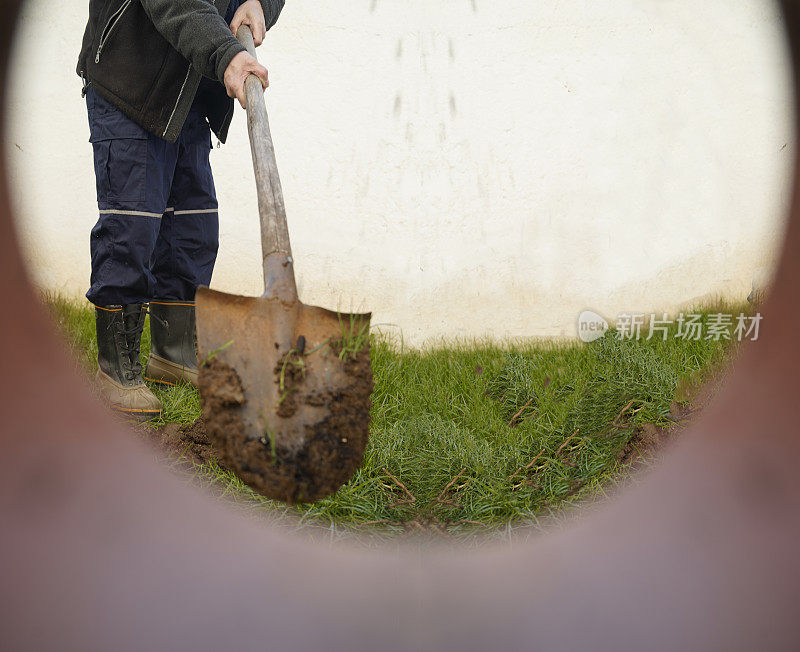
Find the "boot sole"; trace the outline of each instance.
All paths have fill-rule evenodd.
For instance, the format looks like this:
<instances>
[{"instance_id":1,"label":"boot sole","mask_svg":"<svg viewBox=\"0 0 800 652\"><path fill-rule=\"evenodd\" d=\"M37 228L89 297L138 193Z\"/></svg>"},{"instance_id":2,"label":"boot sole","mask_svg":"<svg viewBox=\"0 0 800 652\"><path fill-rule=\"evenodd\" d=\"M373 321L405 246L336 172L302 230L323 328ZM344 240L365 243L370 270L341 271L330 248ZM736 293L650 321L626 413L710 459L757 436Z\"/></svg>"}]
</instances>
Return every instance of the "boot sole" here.
<instances>
[{"instance_id":1,"label":"boot sole","mask_svg":"<svg viewBox=\"0 0 800 652\"><path fill-rule=\"evenodd\" d=\"M187 369L181 366L164 359L151 353L150 357L147 363L143 378L148 381L160 385L170 387L175 387L184 383L197 387L197 383L186 378L186 373Z\"/></svg>"},{"instance_id":2,"label":"boot sole","mask_svg":"<svg viewBox=\"0 0 800 652\"><path fill-rule=\"evenodd\" d=\"M179 384L161 379L152 378L145 374L143 376L144 380L154 384L162 386L175 387Z\"/></svg>"},{"instance_id":3,"label":"boot sole","mask_svg":"<svg viewBox=\"0 0 800 652\"><path fill-rule=\"evenodd\" d=\"M143 421L155 418L163 413L163 405L143 383L135 388L124 387L107 375L102 370L98 369L95 382L103 402L113 412L139 421ZM140 402L136 400L136 396L131 400L131 392L138 392L142 389L144 396L140 395L139 399L145 399ZM143 407L134 407L137 403Z\"/></svg>"}]
</instances>

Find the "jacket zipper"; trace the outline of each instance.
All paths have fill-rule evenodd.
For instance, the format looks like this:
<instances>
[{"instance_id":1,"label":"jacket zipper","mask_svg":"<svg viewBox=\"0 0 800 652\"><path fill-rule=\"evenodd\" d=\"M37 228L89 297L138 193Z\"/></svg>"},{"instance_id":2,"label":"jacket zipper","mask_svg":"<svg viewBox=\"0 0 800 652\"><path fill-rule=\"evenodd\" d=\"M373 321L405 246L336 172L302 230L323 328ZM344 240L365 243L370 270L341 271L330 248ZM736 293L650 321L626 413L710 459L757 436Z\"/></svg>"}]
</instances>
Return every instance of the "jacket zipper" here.
<instances>
[{"instance_id":1,"label":"jacket zipper","mask_svg":"<svg viewBox=\"0 0 800 652\"><path fill-rule=\"evenodd\" d=\"M169 119L167 123L164 131L162 137L166 138L168 132L181 101L183 95L190 76L191 75L192 67L193 66L189 65L186 76L179 92L176 102Z\"/></svg>"},{"instance_id":2,"label":"jacket zipper","mask_svg":"<svg viewBox=\"0 0 800 652\"><path fill-rule=\"evenodd\" d=\"M180 91L163 133L161 137L166 138L179 106L192 71L192 66L190 63L186 76L182 85ZM214 5L216 8L216 3L220 0L215 0ZM227 0L226 7L230 0ZM127 0L128 4L131 0Z\"/></svg>"},{"instance_id":3,"label":"jacket zipper","mask_svg":"<svg viewBox=\"0 0 800 652\"><path fill-rule=\"evenodd\" d=\"M104 27L100 42L96 53L95 62L97 65L100 61L101 53L113 30L126 10L131 5L132 0L126 0L121 6L109 19Z\"/></svg>"},{"instance_id":4,"label":"jacket zipper","mask_svg":"<svg viewBox=\"0 0 800 652\"><path fill-rule=\"evenodd\" d=\"M235 110L235 101L231 102L227 113L224 119L223 124L228 123L228 127L230 127L229 119L232 119L232 115ZM221 146L221 142L218 138L217 145L218 150Z\"/></svg>"}]
</instances>

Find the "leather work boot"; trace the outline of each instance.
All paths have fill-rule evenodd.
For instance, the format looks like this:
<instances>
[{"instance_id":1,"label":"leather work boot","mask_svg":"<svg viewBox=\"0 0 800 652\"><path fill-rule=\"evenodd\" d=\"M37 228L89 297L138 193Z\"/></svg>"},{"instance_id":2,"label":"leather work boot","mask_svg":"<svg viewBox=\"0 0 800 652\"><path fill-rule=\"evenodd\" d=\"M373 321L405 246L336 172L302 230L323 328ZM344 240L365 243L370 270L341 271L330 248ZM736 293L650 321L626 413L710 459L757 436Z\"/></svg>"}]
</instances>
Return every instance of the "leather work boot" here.
<instances>
[{"instance_id":1,"label":"leather work boot","mask_svg":"<svg viewBox=\"0 0 800 652\"><path fill-rule=\"evenodd\" d=\"M96 322L99 368L96 378L97 385L112 409L138 420L146 420L158 416L162 410L162 405L158 399L143 382L141 364L139 359L142 333L146 314L143 304L131 304L123 306L96 307Z\"/></svg>"},{"instance_id":2,"label":"leather work boot","mask_svg":"<svg viewBox=\"0 0 800 652\"><path fill-rule=\"evenodd\" d=\"M197 339L195 321L195 303L190 301L153 300L149 303L151 338L151 348L146 370L145 377L148 381L173 386L184 381L197 387L198 377Z\"/></svg>"}]
</instances>

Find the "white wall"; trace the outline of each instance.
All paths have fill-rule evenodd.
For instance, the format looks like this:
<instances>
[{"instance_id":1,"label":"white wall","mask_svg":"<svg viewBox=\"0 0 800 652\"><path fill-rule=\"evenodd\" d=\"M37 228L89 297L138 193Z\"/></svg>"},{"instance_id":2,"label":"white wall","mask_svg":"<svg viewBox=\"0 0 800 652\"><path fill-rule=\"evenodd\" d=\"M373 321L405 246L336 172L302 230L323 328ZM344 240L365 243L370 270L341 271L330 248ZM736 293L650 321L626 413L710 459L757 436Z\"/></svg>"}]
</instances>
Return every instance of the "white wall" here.
<instances>
[{"instance_id":1,"label":"white wall","mask_svg":"<svg viewBox=\"0 0 800 652\"><path fill-rule=\"evenodd\" d=\"M574 335L577 313L589 307L614 317L620 311L671 309L710 294L744 298L754 270L772 260L788 198L788 173L793 154L787 63L777 7L765 0L356 0L291 0L260 55L272 73L268 101L303 301L332 308L373 310L375 323L403 334L406 343L489 335L496 337ZM96 218L91 148L75 65L88 0L29 0L18 33L5 146L15 190L20 229L35 278L43 286L79 295L87 288L89 231ZM256 295L261 289L257 214L245 125L241 111L235 120L230 143L212 154L222 209L221 249L213 285L227 291Z\"/></svg>"}]
</instances>

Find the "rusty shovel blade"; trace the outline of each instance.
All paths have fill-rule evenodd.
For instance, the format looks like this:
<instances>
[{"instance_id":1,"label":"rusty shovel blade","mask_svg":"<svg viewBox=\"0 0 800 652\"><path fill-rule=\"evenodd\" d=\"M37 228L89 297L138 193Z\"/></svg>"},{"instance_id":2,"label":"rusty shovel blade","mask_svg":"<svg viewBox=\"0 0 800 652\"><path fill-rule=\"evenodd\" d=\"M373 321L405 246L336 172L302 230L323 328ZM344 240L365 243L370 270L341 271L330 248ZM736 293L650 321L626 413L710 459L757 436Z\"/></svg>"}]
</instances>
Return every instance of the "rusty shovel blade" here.
<instances>
[{"instance_id":1,"label":"rusty shovel blade","mask_svg":"<svg viewBox=\"0 0 800 652\"><path fill-rule=\"evenodd\" d=\"M360 467L368 437L370 402L373 383L369 354L369 334L370 314L342 314L296 302L288 303L277 298L237 296L200 287L196 299L200 369L199 381L205 424L219 462L255 490L268 497L292 503L314 501L334 493Z\"/></svg>"}]
</instances>

